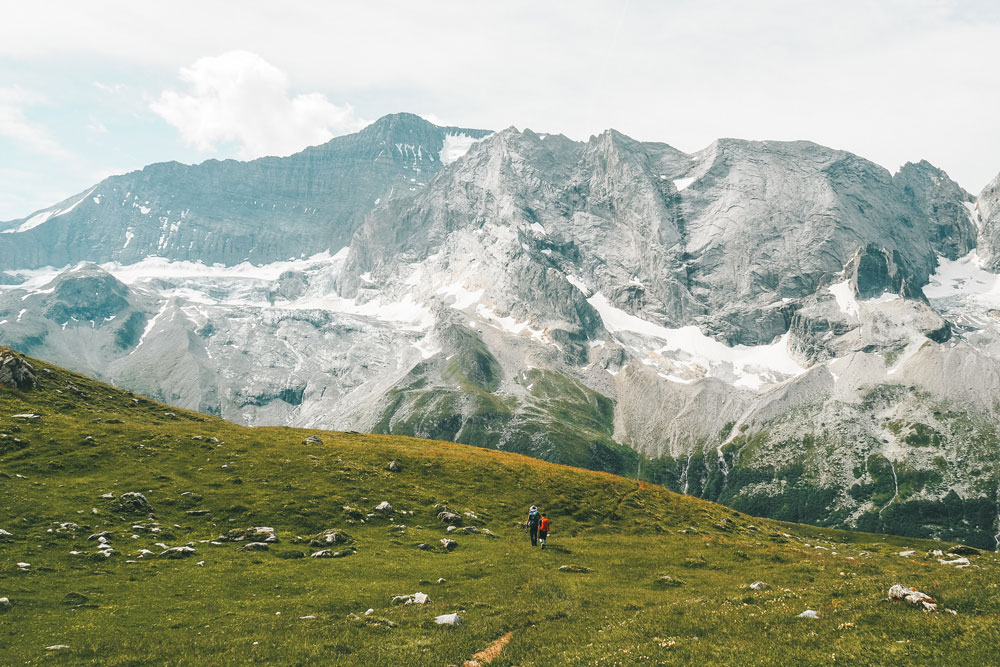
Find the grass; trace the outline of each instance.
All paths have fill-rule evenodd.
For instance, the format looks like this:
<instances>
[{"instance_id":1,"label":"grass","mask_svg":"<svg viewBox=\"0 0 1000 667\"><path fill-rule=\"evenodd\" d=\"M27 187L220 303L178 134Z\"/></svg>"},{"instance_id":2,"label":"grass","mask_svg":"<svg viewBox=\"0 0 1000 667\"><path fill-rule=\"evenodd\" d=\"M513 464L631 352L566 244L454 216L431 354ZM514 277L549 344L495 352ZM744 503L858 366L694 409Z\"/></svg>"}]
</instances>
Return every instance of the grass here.
<instances>
[{"instance_id":1,"label":"grass","mask_svg":"<svg viewBox=\"0 0 1000 667\"><path fill-rule=\"evenodd\" d=\"M271 428L243 428L212 417L177 410L36 361L44 389L27 392L0 389L0 528L14 535L0 540L0 596L11 598L11 609L0 612L0 643L4 664L197 665L250 664L457 665L512 632L493 665L751 664L805 664L843 661L858 664L996 664L1000 655L1000 563L992 552L971 556L972 568L956 569L927 554L952 544L802 526L749 517L730 509L635 481L469 446L416 439ZM547 550L532 549L518 525L532 502L547 510L555 528ZM332 528L348 532L358 553L344 558L313 559L309 537ZM222 533L250 526L274 526L280 539L266 551L240 551L241 542L210 543ZM885 598L893 583L915 586L958 613L928 614ZM442 504L464 516L464 523L499 535L447 533L436 516ZM173 546L191 543L197 552L188 558L134 557L143 548L159 553L158 542ZM122 492L144 493L153 512L127 513L117 503ZM391 596L422 591L431 597L428 605L392 606ZM107 530L116 553L105 559L88 535ZM460 627L437 627L433 617L455 611L464 619ZM396 510L388 518L372 511L384 499ZM447 534L459 543L450 553L438 544ZM587 573L559 573L562 564L589 568ZM43 415L36 422L11 418L25 411ZM797 618L806 608L820 611L820 619ZM749 590L755 579L769 583L769 591ZM59 529L67 521L80 525L77 531ZM313 433L324 444L302 444ZM400 472L387 471L389 460L398 461Z\"/></svg>"}]
</instances>

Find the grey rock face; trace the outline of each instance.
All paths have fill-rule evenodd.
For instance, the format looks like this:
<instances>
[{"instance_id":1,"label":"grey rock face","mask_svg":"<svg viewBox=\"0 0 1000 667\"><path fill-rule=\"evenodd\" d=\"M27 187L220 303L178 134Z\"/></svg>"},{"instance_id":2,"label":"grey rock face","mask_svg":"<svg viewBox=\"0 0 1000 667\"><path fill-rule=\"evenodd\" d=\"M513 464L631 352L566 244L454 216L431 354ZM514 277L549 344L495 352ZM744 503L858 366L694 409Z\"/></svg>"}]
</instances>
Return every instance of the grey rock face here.
<instances>
[{"instance_id":1,"label":"grey rock face","mask_svg":"<svg viewBox=\"0 0 1000 667\"><path fill-rule=\"evenodd\" d=\"M981 228L979 240L979 253L987 268L993 271L1000 270L1000 174L983 189L976 202L976 208L981 224Z\"/></svg>"},{"instance_id":2,"label":"grey rock face","mask_svg":"<svg viewBox=\"0 0 1000 667\"><path fill-rule=\"evenodd\" d=\"M233 265L248 261L258 264L343 248L365 216L380 200L413 194L443 166L439 156L449 135L484 136L487 131L435 126L409 113L385 117L357 134L340 137L287 158L263 158L249 162L210 160L194 167L173 162L152 165L140 171L109 178L85 192L24 219L0 224L0 266L9 269L72 265L80 261L132 263L151 256Z\"/></svg>"},{"instance_id":3,"label":"grey rock face","mask_svg":"<svg viewBox=\"0 0 1000 667\"><path fill-rule=\"evenodd\" d=\"M26 391L36 388L39 383L33 367L18 354L8 349L0 349L0 387L15 389Z\"/></svg>"}]
</instances>

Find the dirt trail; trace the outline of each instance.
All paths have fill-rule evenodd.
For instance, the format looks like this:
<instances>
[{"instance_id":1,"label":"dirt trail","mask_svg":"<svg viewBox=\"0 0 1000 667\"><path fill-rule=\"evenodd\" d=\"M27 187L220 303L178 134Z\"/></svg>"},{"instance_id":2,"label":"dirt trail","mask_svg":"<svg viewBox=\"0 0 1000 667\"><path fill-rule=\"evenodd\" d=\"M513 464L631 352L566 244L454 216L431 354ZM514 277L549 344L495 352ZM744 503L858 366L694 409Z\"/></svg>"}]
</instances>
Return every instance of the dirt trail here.
<instances>
[{"instance_id":1,"label":"dirt trail","mask_svg":"<svg viewBox=\"0 0 1000 667\"><path fill-rule=\"evenodd\" d=\"M499 656L502 650L512 637L513 632L507 632L487 648L473 655L470 660L465 661L464 667L480 667L491 662Z\"/></svg>"}]
</instances>

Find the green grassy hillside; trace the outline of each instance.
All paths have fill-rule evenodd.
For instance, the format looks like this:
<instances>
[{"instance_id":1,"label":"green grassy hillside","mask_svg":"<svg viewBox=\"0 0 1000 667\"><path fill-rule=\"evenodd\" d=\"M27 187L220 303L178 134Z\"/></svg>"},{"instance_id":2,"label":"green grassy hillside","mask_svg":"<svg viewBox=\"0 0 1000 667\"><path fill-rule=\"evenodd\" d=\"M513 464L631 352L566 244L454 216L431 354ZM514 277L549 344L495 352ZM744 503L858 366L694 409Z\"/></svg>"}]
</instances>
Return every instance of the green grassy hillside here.
<instances>
[{"instance_id":1,"label":"green grassy hillside","mask_svg":"<svg viewBox=\"0 0 1000 667\"><path fill-rule=\"evenodd\" d=\"M1000 563L992 552L969 554L969 568L942 564L931 550L951 551L955 544L838 531L763 520L644 483L470 446L398 437L240 427L221 420L171 408L33 360L42 387L28 391L0 389L0 530L0 579L0 662L7 664L217 664L460 665L505 636L508 640L491 665L719 663L996 664L1000 655ZM532 502L547 510L555 528L548 549L532 549L518 525ZM938 614L885 598L895 582L918 588L939 600ZM278 534L265 550L246 549L250 527L266 527ZM427 593L428 604L393 605L393 595ZM445 508L461 516L462 526L450 533L437 515ZM456 611L463 619L459 627L438 626L434 617ZM324 548L340 557L308 557ZM765 591L748 588L757 579L769 584ZM448 536L458 544L449 551L439 541ZM125 495L141 492L150 507ZM195 550L162 555L169 546ZM810 608L819 618L797 617ZM387 500L392 512L374 509ZM339 533L329 545L321 535Z\"/></svg>"}]
</instances>

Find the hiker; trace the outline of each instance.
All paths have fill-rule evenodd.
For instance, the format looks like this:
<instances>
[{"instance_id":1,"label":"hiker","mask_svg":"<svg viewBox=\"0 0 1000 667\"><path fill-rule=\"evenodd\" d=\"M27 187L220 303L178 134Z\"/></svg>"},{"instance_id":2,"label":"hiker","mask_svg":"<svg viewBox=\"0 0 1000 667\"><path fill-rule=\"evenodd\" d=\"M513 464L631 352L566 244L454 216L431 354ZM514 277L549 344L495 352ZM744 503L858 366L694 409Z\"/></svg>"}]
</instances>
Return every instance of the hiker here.
<instances>
[{"instance_id":1,"label":"hiker","mask_svg":"<svg viewBox=\"0 0 1000 667\"><path fill-rule=\"evenodd\" d=\"M532 546L537 546L538 529L541 518L541 515L536 505L532 505L529 510L528 518L525 524L530 536Z\"/></svg>"},{"instance_id":2,"label":"hiker","mask_svg":"<svg viewBox=\"0 0 1000 667\"><path fill-rule=\"evenodd\" d=\"M538 538L541 549L544 549L546 545L546 539L549 533L550 528L550 524L549 520L545 514L541 513L538 529Z\"/></svg>"}]
</instances>

